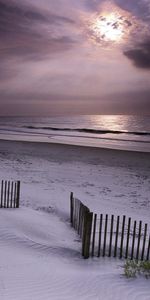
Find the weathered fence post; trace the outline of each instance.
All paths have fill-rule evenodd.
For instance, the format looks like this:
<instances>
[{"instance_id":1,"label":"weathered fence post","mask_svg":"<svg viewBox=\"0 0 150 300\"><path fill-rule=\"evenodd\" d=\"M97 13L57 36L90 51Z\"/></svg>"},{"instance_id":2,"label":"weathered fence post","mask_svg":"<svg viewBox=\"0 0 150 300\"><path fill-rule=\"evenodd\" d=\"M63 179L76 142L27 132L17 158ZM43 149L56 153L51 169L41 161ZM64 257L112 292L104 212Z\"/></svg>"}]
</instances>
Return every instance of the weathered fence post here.
<instances>
[{"instance_id":1,"label":"weathered fence post","mask_svg":"<svg viewBox=\"0 0 150 300\"><path fill-rule=\"evenodd\" d=\"M89 258L90 252L90 247L91 235L92 227L93 213L92 213L87 210L85 213L84 218L84 226L83 241L82 240L83 245L82 250L82 254L85 259Z\"/></svg>"}]
</instances>

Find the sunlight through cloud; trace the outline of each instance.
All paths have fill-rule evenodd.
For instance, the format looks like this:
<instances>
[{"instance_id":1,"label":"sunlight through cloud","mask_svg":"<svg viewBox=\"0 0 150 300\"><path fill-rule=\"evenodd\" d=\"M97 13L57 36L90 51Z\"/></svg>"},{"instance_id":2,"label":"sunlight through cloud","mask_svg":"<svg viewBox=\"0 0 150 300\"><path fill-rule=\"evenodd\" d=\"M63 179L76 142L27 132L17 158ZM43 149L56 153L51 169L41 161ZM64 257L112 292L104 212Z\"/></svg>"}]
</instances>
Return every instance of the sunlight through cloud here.
<instances>
[{"instance_id":1,"label":"sunlight through cloud","mask_svg":"<svg viewBox=\"0 0 150 300\"><path fill-rule=\"evenodd\" d=\"M116 44L120 44L131 43L139 29L140 27L140 32L143 31L144 25L142 28L141 24L142 25L137 19L137 18L130 13L122 9L113 3L109 2L105 2L100 8L99 12L91 16L90 20L88 21L87 22L89 38L95 42L96 43L104 46Z\"/></svg>"}]
</instances>

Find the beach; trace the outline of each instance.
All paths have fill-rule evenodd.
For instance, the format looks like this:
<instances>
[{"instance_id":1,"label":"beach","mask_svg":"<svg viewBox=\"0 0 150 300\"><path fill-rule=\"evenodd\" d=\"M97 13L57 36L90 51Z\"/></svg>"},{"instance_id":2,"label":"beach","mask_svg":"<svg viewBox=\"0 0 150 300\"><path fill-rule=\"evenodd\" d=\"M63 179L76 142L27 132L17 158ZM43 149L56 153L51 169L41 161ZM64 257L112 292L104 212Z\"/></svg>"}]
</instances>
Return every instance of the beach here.
<instances>
[{"instance_id":1,"label":"beach","mask_svg":"<svg viewBox=\"0 0 150 300\"><path fill-rule=\"evenodd\" d=\"M135 299L150 300L150 295L149 281L144 278L130 279L124 278L123 271L124 260L105 258L97 258L85 260L81 257L81 244L78 236L70 226L69 215L69 198L71 192L92 210L98 213L105 213L119 215L125 214L129 217L149 224L150 200L149 196L150 188L150 153L135 152L69 145L53 143L25 142L0 140L0 178L6 180L21 180L21 201L19 210L1 209L0 226L0 234L1 242L0 251L1 261L0 268L1 286L0 291L1 299L11 300L16 299L22 300L27 299L67 299L72 300L77 299L107 299Z\"/></svg>"},{"instance_id":2,"label":"beach","mask_svg":"<svg viewBox=\"0 0 150 300\"><path fill-rule=\"evenodd\" d=\"M0 300L150 300L150 75L150 0L125 1L121 0L23 0L0 0L0 136Z\"/></svg>"}]
</instances>

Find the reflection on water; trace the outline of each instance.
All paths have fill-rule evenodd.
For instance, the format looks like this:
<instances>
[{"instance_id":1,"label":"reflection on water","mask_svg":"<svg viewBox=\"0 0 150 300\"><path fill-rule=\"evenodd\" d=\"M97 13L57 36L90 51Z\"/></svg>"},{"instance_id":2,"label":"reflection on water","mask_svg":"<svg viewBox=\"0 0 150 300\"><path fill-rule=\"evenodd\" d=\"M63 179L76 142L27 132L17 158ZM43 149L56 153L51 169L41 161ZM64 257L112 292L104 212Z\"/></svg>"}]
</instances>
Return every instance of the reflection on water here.
<instances>
[{"instance_id":1,"label":"reflection on water","mask_svg":"<svg viewBox=\"0 0 150 300\"><path fill-rule=\"evenodd\" d=\"M92 116L92 120L95 124L95 128L100 128L104 126L106 130L107 129L110 129L116 131L114 130L122 131L126 131L127 126L128 122L128 117L123 116L119 115L98 115L96 116Z\"/></svg>"},{"instance_id":2,"label":"reflection on water","mask_svg":"<svg viewBox=\"0 0 150 300\"><path fill-rule=\"evenodd\" d=\"M110 129L108 130L131 132L142 131L146 132L150 131L150 126L149 117L147 116L134 116L128 115L130 116L124 115L90 115L92 116L88 116L91 128L98 129Z\"/></svg>"}]
</instances>

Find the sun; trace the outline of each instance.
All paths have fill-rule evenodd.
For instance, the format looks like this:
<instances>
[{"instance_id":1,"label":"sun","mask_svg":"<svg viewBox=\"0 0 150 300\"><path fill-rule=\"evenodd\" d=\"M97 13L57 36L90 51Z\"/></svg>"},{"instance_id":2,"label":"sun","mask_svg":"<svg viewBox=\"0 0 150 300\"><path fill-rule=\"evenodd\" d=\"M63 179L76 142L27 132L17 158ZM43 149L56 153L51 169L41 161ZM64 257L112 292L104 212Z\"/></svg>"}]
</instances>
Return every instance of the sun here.
<instances>
[{"instance_id":1,"label":"sun","mask_svg":"<svg viewBox=\"0 0 150 300\"><path fill-rule=\"evenodd\" d=\"M110 1L106 1L100 8L99 13L97 13L91 16L91 18L87 21L87 25L88 29L87 31L90 38L92 40L98 44L106 46L108 44L122 44L128 41L129 39L130 33L135 29L136 23L133 16L130 13L123 10Z\"/></svg>"},{"instance_id":2,"label":"sun","mask_svg":"<svg viewBox=\"0 0 150 300\"><path fill-rule=\"evenodd\" d=\"M124 26L122 22L115 13L111 13L109 14L97 17L94 21L91 28L96 36L107 42L111 41L114 42L119 42L123 39L124 33Z\"/></svg>"}]
</instances>

